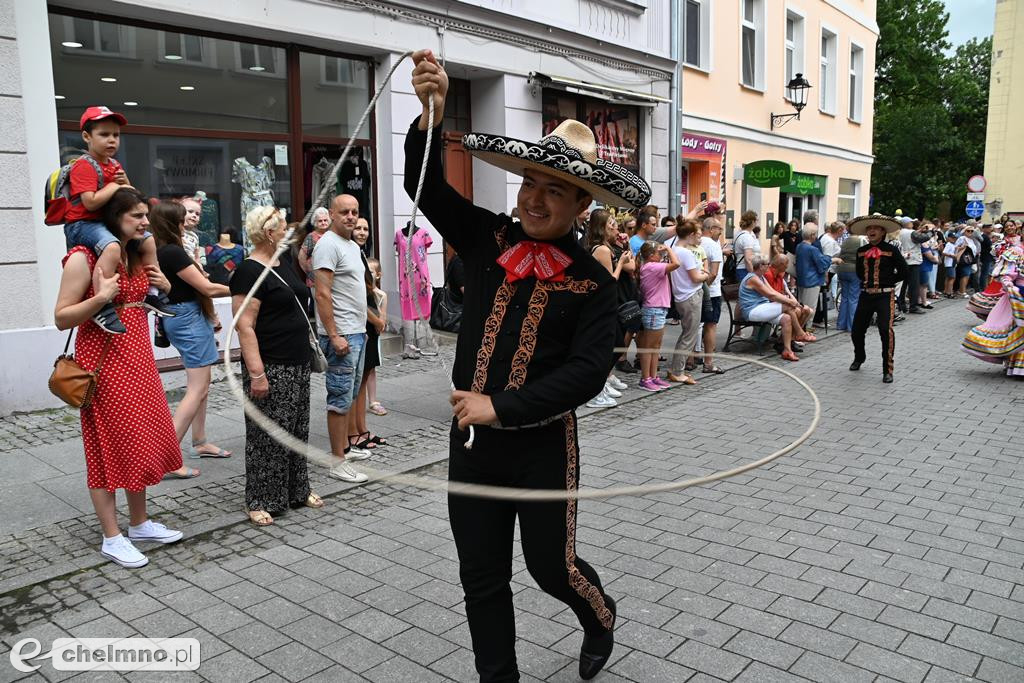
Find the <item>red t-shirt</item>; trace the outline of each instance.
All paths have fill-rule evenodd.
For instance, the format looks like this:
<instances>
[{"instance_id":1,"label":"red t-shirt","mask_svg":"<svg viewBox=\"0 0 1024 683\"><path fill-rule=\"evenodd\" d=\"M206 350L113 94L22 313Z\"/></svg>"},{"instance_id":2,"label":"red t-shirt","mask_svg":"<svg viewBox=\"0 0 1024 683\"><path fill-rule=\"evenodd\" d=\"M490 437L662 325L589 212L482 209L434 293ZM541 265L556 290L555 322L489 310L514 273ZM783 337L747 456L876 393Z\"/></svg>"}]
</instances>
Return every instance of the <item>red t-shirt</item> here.
<instances>
[{"instance_id":1,"label":"red t-shirt","mask_svg":"<svg viewBox=\"0 0 1024 683\"><path fill-rule=\"evenodd\" d=\"M70 180L71 200L77 199L83 192L96 192L99 188L98 178L95 168L87 160L80 158L73 164L70 174ZM95 220L100 218L100 211L88 211L83 204L73 204L68 208L65 218L66 223L82 220ZM111 159L105 164L99 164L103 172L104 186L115 181L114 177L122 168L121 164L115 159Z\"/></svg>"},{"instance_id":2,"label":"red t-shirt","mask_svg":"<svg viewBox=\"0 0 1024 683\"><path fill-rule=\"evenodd\" d=\"M769 268L765 274L765 279L770 286L776 291L784 294L786 293L785 276L785 272L778 272L773 268Z\"/></svg>"}]
</instances>

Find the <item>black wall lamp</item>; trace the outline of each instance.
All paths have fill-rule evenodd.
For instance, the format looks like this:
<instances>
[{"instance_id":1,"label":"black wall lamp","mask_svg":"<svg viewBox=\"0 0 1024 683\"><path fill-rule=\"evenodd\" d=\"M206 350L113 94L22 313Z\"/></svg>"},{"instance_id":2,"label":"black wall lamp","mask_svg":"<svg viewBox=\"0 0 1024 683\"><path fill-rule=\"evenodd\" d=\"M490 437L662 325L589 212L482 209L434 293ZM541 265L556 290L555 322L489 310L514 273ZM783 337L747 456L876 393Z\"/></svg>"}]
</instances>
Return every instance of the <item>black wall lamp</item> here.
<instances>
[{"instance_id":1,"label":"black wall lamp","mask_svg":"<svg viewBox=\"0 0 1024 683\"><path fill-rule=\"evenodd\" d=\"M795 113L787 114L779 114L771 113L771 129L782 126L793 118L799 119L801 111L806 105L807 95L807 91L812 87L809 82L805 79L801 73L797 73L793 79L786 85L787 97L791 102L796 111Z\"/></svg>"}]
</instances>

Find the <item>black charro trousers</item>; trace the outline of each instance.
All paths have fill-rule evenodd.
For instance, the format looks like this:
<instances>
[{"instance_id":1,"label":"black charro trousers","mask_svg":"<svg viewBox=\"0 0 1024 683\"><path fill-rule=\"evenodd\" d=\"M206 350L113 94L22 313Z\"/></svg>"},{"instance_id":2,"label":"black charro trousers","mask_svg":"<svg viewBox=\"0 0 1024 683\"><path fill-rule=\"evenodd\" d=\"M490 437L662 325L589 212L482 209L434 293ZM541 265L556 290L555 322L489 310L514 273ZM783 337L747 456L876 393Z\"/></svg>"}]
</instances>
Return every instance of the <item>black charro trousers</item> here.
<instances>
[{"instance_id":1,"label":"black charro trousers","mask_svg":"<svg viewBox=\"0 0 1024 683\"><path fill-rule=\"evenodd\" d=\"M895 297L894 292L870 294L862 290L853 319L851 336L854 347L855 361L863 363L866 359L865 346L865 338L867 330L871 323L872 316L876 316L876 321L882 346L883 374L893 374L893 356L895 344L894 326L895 310Z\"/></svg>"},{"instance_id":2,"label":"black charro trousers","mask_svg":"<svg viewBox=\"0 0 1024 683\"><path fill-rule=\"evenodd\" d=\"M515 621L511 587L514 526L518 516L524 560L528 571L541 589L566 604L574 611L587 635L600 636L612 628L613 616L608 609L599 577L589 565L575 555L576 501L532 502L507 501L448 494L449 516L460 563L460 574L477 670L482 683L519 681L515 649ZM453 481L539 489L575 490L579 479L576 417L572 413L548 425L519 431L499 430L478 426L472 451L462 447L468 435L453 426L449 462L449 479Z\"/></svg>"}]
</instances>

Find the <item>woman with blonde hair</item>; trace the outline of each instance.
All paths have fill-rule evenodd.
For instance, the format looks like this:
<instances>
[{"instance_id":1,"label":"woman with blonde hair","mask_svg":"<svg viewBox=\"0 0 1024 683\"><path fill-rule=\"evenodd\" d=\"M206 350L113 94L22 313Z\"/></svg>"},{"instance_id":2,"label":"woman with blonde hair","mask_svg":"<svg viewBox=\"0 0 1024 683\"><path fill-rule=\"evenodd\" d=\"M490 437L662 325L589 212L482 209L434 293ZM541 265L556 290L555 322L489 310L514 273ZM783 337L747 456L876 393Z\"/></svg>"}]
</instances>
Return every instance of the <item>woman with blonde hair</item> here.
<instances>
[{"instance_id":1,"label":"woman with blonde hair","mask_svg":"<svg viewBox=\"0 0 1024 683\"><path fill-rule=\"evenodd\" d=\"M186 391L174 414L174 424L179 441L192 428L191 458L227 458L231 453L207 441L205 420L212 367L219 359L214 328L215 313L211 297L229 295L228 287L210 281L198 265L185 251L182 241L186 212L182 204L163 200L150 210L150 224L156 238L158 262L171 284L168 295L175 317L163 319L166 337L179 353L186 372ZM187 466L171 474L181 479L196 476L199 472Z\"/></svg>"},{"instance_id":2,"label":"woman with blonde hair","mask_svg":"<svg viewBox=\"0 0 1024 683\"><path fill-rule=\"evenodd\" d=\"M273 259L287 228L282 211L274 207L256 207L247 215L245 227L248 239L253 246L248 258L239 265L230 283L233 311L237 314L242 302L268 264L272 271L260 285L238 322L237 329L242 357L243 388L263 414L302 443L308 441L310 397L310 326L306 314L309 292L288 258ZM245 420L246 511L253 525L267 526L273 523L274 516L300 506L319 508L325 503L310 488L305 456L280 444L247 414Z\"/></svg>"}]
</instances>

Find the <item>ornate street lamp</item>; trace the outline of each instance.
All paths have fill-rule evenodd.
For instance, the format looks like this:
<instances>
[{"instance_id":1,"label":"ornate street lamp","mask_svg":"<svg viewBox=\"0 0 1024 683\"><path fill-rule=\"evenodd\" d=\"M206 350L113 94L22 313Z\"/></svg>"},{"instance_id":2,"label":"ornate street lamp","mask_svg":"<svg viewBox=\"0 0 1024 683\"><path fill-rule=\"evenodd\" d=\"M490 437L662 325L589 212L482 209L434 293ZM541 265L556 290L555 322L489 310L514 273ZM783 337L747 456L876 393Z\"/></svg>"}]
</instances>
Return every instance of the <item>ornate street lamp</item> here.
<instances>
[{"instance_id":1,"label":"ornate street lamp","mask_svg":"<svg viewBox=\"0 0 1024 683\"><path fill-rule=\"evenodd\" d=\"M779 114L771 113L771 129L782 126L793 118L799 119L801 110L806 106L807 96L807 90L812 87L809 82L805 79L801 73L797 73L793 79L786 85L786 95L797 112L790 114Z\"/></svg>"}]
</instances>

